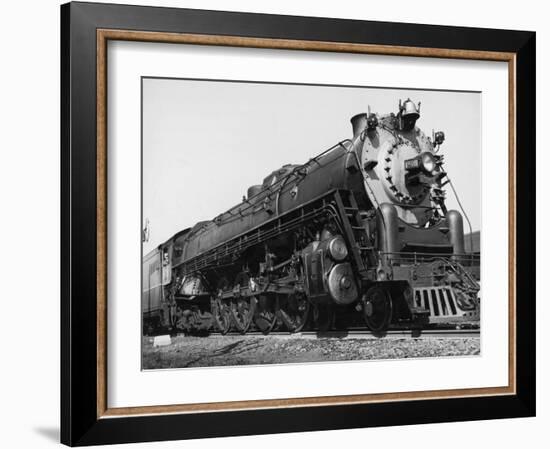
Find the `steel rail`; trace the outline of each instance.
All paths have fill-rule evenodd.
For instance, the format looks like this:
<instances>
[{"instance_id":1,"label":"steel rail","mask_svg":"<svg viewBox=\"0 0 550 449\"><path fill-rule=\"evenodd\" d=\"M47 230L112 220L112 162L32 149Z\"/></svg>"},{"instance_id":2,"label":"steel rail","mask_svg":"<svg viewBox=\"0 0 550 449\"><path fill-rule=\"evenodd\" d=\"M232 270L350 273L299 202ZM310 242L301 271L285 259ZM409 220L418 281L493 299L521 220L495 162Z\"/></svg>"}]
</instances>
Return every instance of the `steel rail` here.
<instances>
[{"instance_id":1,"label":"steel rail","mask_svg":"<svg viewBox=\"0 0 550 449\"><path fill-rule=\"evenodd\" d=\"M478 329L408 329L391 329L383 334L377 334L367 329L354 329L352 330L335 330L320 332L322 331L311 330L294 333L286 331L273 331L268 334L264 334L260 331L251 331L244 334L237 332L230 332L224 335L219 332L213 332L203 335L204 338L213 337L239 337L243 338L252 337L262 337L267 338L271 337L280 338L332 338L336 339L371 338L375 339L394 338L410 338L414 339L421 338L476 338L480 337L480 330ZM182 335L185 333L181 332L175 335Z\"/></svg>"}]
</instances>

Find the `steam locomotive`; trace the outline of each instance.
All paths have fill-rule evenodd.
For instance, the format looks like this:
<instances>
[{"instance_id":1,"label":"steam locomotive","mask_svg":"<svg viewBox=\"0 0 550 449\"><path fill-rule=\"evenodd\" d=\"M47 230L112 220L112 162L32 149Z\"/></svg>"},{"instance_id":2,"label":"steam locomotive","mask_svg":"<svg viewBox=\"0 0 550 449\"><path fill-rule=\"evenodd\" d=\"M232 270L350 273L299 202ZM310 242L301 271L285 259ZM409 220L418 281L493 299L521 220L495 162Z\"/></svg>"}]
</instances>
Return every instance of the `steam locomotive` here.
<instances>
[{"instance_id":1,"label":"steam locomotive","mask_svg":"<svg viewBox=\"0 0 550 449\"><path fill-rule=\"evenodd\" d=\"M419 328L440 325L462 326L479 324L479 255L465 252L462 213L445 208L446 186L452 183L444 168L444 156L438 153L445 139L443 131L427 136L415 125L420 116L420 106L408 99L399 103L398 112L382 115L369 112L356 115L351 119L354 137L342 141L301 165L285 165L269 174L261 184L251 186L240 203L209 221L203 221L176 234L143 257L142 313L145 334L160 328L187 331L246 332L255 329L266 333L283 327L292 333L311 328L320 331L359 324L382 336L390 327Z\"/></svg>"}]
</instances>

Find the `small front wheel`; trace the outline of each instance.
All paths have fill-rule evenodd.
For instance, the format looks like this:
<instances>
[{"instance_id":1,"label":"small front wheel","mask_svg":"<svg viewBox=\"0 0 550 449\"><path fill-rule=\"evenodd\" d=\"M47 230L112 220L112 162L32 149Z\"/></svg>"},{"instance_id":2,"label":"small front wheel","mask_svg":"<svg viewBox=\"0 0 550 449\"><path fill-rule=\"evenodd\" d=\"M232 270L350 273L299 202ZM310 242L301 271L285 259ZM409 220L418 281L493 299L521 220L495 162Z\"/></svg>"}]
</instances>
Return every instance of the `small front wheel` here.
<instances>
[{"instance_id":1,"label":"small front wheel","mask_svg":"<svg viewBox=\"0 0 550 449\"><path fill-rule=\"evenodd\" d=\"M386 333L391 322L393 307L391 295L387 290L382 287L377 285L372 287L363 295L362 302L364 319L369 329L374 333Z\"/></svg>"}]
</instances>

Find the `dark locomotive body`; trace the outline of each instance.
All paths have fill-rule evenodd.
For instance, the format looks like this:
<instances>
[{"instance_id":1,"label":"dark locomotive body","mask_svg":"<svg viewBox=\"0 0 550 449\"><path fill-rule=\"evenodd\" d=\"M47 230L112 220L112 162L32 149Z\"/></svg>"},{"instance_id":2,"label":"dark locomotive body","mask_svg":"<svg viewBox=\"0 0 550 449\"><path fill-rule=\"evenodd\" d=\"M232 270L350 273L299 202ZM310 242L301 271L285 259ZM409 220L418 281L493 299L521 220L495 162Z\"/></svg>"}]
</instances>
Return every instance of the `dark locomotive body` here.
<instances>
[{"instance_id":1,"label":"dark locomotive body","mask_svg":"<svg viewBox=\"0 0 550 449\"><path fill-rule=\"evenodd\" d=\"M420 112L408 99L395 115L360 114L352 119L354 139L343 141L302 165L286 165L268 175L260 185L250 187L242 202L210 221L201 222L177 234L144 257L142 308L146 333L159 327L190 331L246 331L256 328L266 333L281 325L293 333L307 327L322 330L364 322L374 332L383 333L391 326L424 326L437 324L474 325L479 322L479 258L464 252L464 234L461 213L446 210L444 186L450 181L443 169L443 158L437 154L444 137L441 132L428 139L415 125Z\"/></svg>"}]
</instances>

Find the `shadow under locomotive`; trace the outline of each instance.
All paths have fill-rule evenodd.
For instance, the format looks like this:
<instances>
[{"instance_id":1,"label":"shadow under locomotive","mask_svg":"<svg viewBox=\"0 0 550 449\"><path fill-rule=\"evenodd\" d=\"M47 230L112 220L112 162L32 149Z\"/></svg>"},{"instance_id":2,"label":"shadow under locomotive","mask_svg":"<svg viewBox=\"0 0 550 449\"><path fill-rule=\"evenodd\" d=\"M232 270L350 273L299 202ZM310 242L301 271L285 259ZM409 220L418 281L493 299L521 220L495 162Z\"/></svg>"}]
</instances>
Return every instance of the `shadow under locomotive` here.
<instances>
[{"instance_id":1,"label":"shadow under locomotive","mask_svg":"<svg viewBox=\"0 0 550 449\"><path fill-rule=\"evenodd\" d=\"M144 257L142 306L144 333L171 330L199 333L260 330L265 333L284 327L287 331L344 329L363 323L373 332L382 334L391 327L419 328L440 325L476 327L479 323L479 255L465 252L462 214L445 207L445 186L453 184L443 167L445 158L439 152L444 139L442 131L427 137L416 125L420 110L411 100L399 104L398 114L378 115L370 112L352 117L353 138L342 141L301 165L286 165L268 175L261 185L251 186L242 202L210 221L201 222L178 233Z\"/></svg>"}]
</instances>

